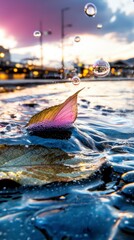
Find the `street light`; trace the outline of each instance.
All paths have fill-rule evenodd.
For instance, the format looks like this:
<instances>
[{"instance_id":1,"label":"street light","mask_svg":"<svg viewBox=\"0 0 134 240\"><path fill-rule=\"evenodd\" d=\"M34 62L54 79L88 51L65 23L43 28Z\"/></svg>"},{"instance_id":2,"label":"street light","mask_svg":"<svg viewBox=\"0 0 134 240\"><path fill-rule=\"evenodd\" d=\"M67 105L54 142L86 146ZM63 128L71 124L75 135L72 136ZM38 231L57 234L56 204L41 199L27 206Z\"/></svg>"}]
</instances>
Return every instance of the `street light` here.
<instances>
[{"instance_id":1,"label":"street light","mask_svg":"<svg viewBox=\"0 0 134 240\"><path fill-rule=\"evenodd\" d=\"M42 22L40 20L40 30L38 30L34 31L33 35L35 36L33 37L38 37L39 38L40 48L40 58L41 68L43 68L43 59L44 61L43 52L43 35L47 36L45 35L51 35L52 34L51 30L48 30L43 32Z\"/></svg>"},{"instance_id":2,"label":"street light","mask_svg":"<svg viewBox=\"0 0 134 240\"><path fill-rule=\"evenodd\" d=\"M64 31L65 27L72 27L72 24L69 24L65 25L64 20L64 15L65 11L67 11L71 8L67 7L62 9L61 10L61 37L62 51L62 57L61 61L62 69L62 76L64 79L64 42L65 32Z\"/></svg>"}]
</instances>

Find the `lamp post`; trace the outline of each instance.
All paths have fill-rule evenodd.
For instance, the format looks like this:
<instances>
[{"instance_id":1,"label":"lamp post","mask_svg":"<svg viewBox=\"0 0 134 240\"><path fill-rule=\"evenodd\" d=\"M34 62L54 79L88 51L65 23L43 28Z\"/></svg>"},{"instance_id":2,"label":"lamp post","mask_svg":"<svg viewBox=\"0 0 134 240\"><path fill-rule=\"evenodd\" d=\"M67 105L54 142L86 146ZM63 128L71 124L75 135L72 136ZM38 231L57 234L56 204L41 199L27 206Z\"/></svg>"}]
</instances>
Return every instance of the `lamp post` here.
<instances>
[{"instance_id":1,"label":"lamp post","mask_svg":"<svg viewBox=\"0 0 134 240\"><path fill-rule=\"evenodd\" d=\"M72 27L72 24L69 24L65 25L64 20L64 15L65 11L67 11L71 8L67 7L62 9L61 10L61 37L62 51L61 66L62 64L62 76L64 80L64 42L65 32L64 31L65 27Z\"/></svg>"},{"instance_id":2,"label":"lamp post","mask_svg":"<svg viewBox=\"0 0 134 240\"><path fill-rule=\"evenodd\" d=\"M33 37L38 37L39 38L40 50L40 63L42 69L43 67L43 63L44 59L43 54L43 35L51 35L52 34L51 30L48 30L43 32L42 21L40 21L40 25L39 30L35 31L34 31L33 35L35 36Z\"/></svg>"}]
</instances>

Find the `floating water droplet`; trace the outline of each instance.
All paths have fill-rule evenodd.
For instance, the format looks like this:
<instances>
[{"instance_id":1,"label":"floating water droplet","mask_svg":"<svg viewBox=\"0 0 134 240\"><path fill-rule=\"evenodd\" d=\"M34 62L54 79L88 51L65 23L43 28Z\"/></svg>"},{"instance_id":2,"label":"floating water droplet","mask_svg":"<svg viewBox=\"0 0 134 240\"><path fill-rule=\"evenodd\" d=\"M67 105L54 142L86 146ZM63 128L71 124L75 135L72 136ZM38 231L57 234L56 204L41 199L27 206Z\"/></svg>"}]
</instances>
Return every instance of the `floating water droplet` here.
<instances>
[{"instance_id":1,"label":"floating water droplet","mask_svg":"<svg viewBox=\"0 0 134 240\"><path fill-rule=\"evenodd\" d=\"M108 75L110 71L110 67L109 63L103 60L104 59L100 59L96 61L93 65L93 71L95 76L98 77L104 77Z\"/></svg>"},{"instance_id":2,"label":"floating water droplet","mask_svg":"<svg viewBox=\"0 0 134 240\"><path fill-rule=\"evenodd\" d=\"M80 42L80 37L79 36L75 36L74 41L76 42Z\"/></svg>"},{"instance_id":3,"label":"floating water droplet","mask_svg":"<svg viewBox=\"0 0 134 240\"><path fill-rule=\"evenodd\" d=\"M36 37L40 37L41 36L41 32L39 31L34 31L33 36Z\"/></svg>"},{"instance_id":4,"label":"floating water droplet","mask_svg":"<svg viewBox=\"0 0 134 240\"><path fill-rule=\"evenodd\" d=\"M97 10L96 6L92 3L87 3L84 8L84 12L85 12L87 16L91 17L95 17L96 13L97 15Z\"/></svg>"},{"instance_id":5,"label":"floating water droplet","mask_svg":"<svg viewBox=\"0 0 134 240\"><path fill-rule=\"evenodd\" d=\"M71 80L74 85L79 85L80 83L80 78L77 76L73 76Z\"/></svg>"},{"instance_id":6,"label":"floating water droplet","mask_svg":"<svg viewBox=\"0 0 134 240\"><path fill-rule=\"evenodd\" d=\"M100 29L104 26L102 24L97 24L97 29Z\"/></svg>"}]
</instances>

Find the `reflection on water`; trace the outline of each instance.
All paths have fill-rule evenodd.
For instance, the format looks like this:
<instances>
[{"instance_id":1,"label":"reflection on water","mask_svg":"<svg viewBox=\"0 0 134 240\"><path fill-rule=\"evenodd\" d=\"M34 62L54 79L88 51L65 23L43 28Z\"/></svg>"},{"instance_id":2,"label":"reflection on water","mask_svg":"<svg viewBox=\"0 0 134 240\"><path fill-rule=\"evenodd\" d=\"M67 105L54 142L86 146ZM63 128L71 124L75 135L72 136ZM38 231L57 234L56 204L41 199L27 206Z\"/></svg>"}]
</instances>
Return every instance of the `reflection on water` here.
<instances>
[{"instance_id":1,"label":"reflection on water","mask_svg":"<svg viewBox=\"0 0 134 240\"><path fill-rule=\"evenodd\" d=\"M81 82L80 85L72 85L72 83L57 84L40 86L34 86L30 88L18 89L12 92L8 91L0 94L0 188L1 196L0 200L1 204L0 219L0 236L6 239L15 239L16 231L18 231L18 239L93 239L97 240L110 239L133 239L134 229L133 221L134 217L133 205L134 189L134 103L134 81L109 82L104 82ZM25 126L31 116L45 108L61 103L69 96L77 91L82 87L86 87L80 93L78 97L78 117L72 129L68 138L59 139L58 134L53 138L50 136L37 136L31 135L26 131Z\"/></svg>"}]
</instances>

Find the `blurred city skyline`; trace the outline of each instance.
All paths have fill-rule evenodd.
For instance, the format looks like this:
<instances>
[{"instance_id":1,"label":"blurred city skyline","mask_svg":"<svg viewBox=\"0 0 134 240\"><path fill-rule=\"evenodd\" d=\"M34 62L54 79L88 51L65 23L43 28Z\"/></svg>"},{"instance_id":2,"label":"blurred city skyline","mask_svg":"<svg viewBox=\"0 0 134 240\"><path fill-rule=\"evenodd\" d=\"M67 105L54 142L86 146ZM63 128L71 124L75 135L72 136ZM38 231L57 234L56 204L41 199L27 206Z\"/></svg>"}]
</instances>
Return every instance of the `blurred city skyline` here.
<instances>
[{"instance_id":1,"label":"blurred city skyline","mask_svg":"<svg viewBox=\"0 0 134 240\"><path fill-rule=\"evenodd\" d=\"M73 0L56 0L56 2L53 0L30 0L28 1L24 0L20 2L16 0L1 0L0 19L0 45L11 50L12 61L21 61L21 59L28 57L36 57L40 58L40 49L39 38L35 38L32 33L36 30L39 30L40 20L42 23L42 27L43 31L51 30L52 34L43 37L43 65L59 65L61 61L61 9L68 7L70 8L64 12L65 24L64 30L65 34L64 43L65 47L64 48L65 62L75 61L77 58L81 62L88 63L86 64L92 63L98 58L103 58L108 61L113 61L119 59L126 59L134 57L134 25L133 21L134 15L134 0L113 0L112 2L109 0L101 0L103 1L95 0L91 2L97 6L97 15L93 18L87 16L84 12L84 6L89 1ZM80 42L74 42L75 36L80 36ZM97 24L102 24L102 29L97 29ZM71 24L72 24L72 27L66 27Z\"/></svg>"}]
</instances>

